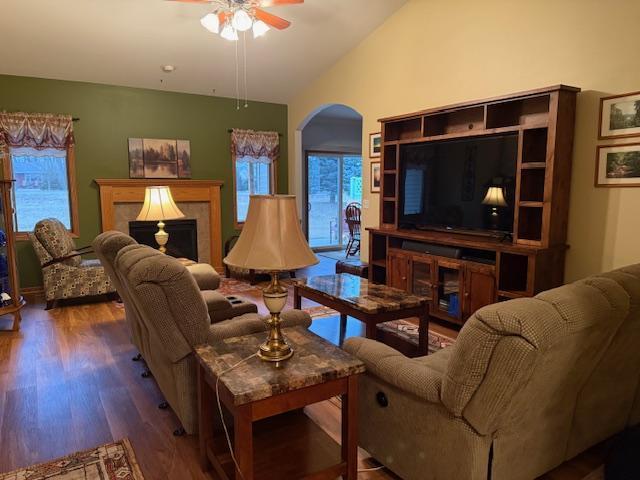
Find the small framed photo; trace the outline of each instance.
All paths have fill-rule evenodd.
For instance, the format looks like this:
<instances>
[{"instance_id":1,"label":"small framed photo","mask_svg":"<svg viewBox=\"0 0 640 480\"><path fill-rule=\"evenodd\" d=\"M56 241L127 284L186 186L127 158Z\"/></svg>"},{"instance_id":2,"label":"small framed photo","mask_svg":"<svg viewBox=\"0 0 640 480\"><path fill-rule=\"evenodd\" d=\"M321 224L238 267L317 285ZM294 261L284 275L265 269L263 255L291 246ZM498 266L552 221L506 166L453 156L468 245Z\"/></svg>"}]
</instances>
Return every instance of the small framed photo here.
<instances>
[{"instance_id":1,"label":"small framed photo","mask_svg":"<svg viewBox=\"0 0 640 480\"><path fill-rule=\"evenodd\" d=\"M371 162L371 193L379 193L381 190L381 162Z\"/></svg>"},{"instance_id":2,"label":"small framed photo","mask_svg":"<svg viewBox=\"0 0 640 480\"><path fill-rule=\"evenodd\" d=\"M640 136L640 92L632 93L601 98L600 103L600 114L599 139L623 138L628 137Z\"/></svg>"},{"instance_id":3,"label":"small framed photo","mask_svg":"<svg viewBox=\"0 0 640 480\"><path fill-rule=\"evenodd\" d=\"M370 133L370 145L369 158L377 158L381 157L382 140L381 132L375 133Z\"/></svg>"},{"instance_id":4,"label":"small framed photo","mask_svg":"<svg viewBox=\"0 0 640 480\"><path fill-rule=\"evenodd\" d=\"M623 187L640 186L640 143L633 144L609 145L597 146L596 157L595 187Z\"/></svg>"}]
</instances>

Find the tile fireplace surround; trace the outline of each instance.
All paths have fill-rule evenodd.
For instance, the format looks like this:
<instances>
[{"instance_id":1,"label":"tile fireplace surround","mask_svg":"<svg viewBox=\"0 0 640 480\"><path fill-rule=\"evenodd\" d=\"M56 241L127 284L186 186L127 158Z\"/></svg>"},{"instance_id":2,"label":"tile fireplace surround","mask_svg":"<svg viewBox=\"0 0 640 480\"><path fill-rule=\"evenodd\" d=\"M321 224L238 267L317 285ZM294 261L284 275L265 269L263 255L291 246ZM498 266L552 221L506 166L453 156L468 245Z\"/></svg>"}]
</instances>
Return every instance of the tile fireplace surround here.
<instances>
[{"instance_id":1,"label":"tile fireplace surround","mask_svg":"<svg viewBox=\"0 0 640 480\"><path fill-rule=\"evenodd\" d=\"M196 219L197 223L199 262L210 263L217 271L222 271L222 245L220 199L220 191L223 181L195 180L139 179L96 179L100 192L101 223L102 231L117 230L129 235L129 221L135 220L143 204L145 187L159 185L168 185L171 189L172 195L178 206L187 218Z\"/></svg>"}]
</instances>

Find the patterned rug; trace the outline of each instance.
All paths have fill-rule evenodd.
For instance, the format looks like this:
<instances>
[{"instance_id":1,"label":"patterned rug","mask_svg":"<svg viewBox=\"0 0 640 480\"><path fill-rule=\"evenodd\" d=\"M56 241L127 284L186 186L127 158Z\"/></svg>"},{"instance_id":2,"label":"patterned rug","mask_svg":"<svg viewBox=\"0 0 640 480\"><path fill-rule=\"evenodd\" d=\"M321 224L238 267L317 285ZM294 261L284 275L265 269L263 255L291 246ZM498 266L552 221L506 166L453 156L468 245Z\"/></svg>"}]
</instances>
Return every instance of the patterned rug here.
<instances>
[{"instance_id":1,"label":"patterned rug","mask_svg":"<svg viewBox=\"0 0 640 480\"><path fill-rule=\"evenodd\" d=\"M108 444L89 450L75 453L53 461L21 469L8 473L0 474L0 480L144 480L136 460L132 447L126 438L120 441Z\"/></svg>"}]
</instances>

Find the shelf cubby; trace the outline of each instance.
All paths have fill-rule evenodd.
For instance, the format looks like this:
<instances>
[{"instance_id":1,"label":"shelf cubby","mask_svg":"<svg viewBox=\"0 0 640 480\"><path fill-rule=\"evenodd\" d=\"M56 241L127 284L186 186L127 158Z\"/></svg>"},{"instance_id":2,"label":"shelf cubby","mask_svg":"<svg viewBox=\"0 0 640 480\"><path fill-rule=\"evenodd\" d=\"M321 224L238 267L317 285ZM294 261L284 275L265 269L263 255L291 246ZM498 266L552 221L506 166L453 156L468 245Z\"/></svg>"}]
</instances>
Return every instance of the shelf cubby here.
<instances>
[{"instance_id":1,"label":"shelf cubby","mask_svg":"<svg viewBox=\"0 0 640 480\"><path fill-rule=\"evenodd\" d=\"M396 223L396 202L394 201L382 200L382 223L389 225Z\"/></svg>"},{"instance_id":2,"label":"shelf cubby","mask_svg":"<svg viewBox=\"0 0 640 480\"><path fill-rule=\"evenodd\" d=\"M523 165L526 164L546 164L547 150L547 144L548 128L535 128L533 129L527 129L523 130L523 137L522 160Z\"/></svg>"},{"instance_id":3,"label":"shelf cubby","mask_svg":"<svg viewBox=\"0 0 640 480\"><path fill-rule=\"evenodd\" d=\"M422 117L419 117L385 123L384 140L385 142L420 138L422 135Z\"/></svg>"},{"instance_id":4,"label":"shelf cubby","mask_svg":"<svg viewBox=\"0 0 640 480\"><path fill-rule=\"evenodd\" d=\"M424 136L429 137L484 129L485 123L485 110L484 106L475 106L468 108L425 116L424 123Z\"/></svg>"},{"instance_id":5,"label":"shelf cubby","mask_svg":"<svg viewBox=\"0 0 640 480\"><path fill-rule=\"evenodd\" d=\"M392 197L396 196L396 173L383 173L383 194L385 198Z\"/></svg>"},{"instance_id":6,"label":"shelf cubby","mask_svg":"<svg viewBox=\"0 0 640 480\"><path fill-rule=\"evenodd\" d=\"M373 283L382 284L386 284L386 268L379 265L374 264L370 266L371 270L370 277Z\"/></svg>"},{"instance_id":7,"label":"shelf cubby","mask_svg":"<svg viewBox=\"0 0 640 480\"><path fill-rule=\"evenodd\" d=\"M521 172L520 201L525 202L540 202L544 201L545 177L546 173L546 169L523 169Z\"/></svg>"},{"instance_id":8,"label":"shelf cubby","mask_svg":"<svg viewBox=\"0 0 640 480\"><path fill-rule=\"evenodd\" d=\"M550 95L540 95L531 97L498 102L487 105L487 128L497 128L513 126L536 125L546 124L548 120L550 101Z\"/></svg>"},{"instance_id":9,"label":"shelf cubby","mask_svg":"<svg viewBox=\"0 0 640 480\"><path fill-rule=\"evenodd\" d=\"M520 207L518 213L518 217L517 236L519 240L534 242L541 242L542 238L543 208L539 207L535 208L529 207Z\"/></svg>"},{"instance_id":10,"label":"shelf cubby","mask_svg":"<svg viewBox=\"0 0 640 480\"><path fill-rule=\"evenodd\" d=\"M382 161L383 163L382 168L387 171L392 170L397 170L397 153L398 145L384 145L384 152Z\"/></svg>"},{"instance_id":11,"label":"shelf cubby","mask_svg":"<svg viewBox=\"0 0 640 480\"><path fill-rule=\"evenodd\" d=\"M528 287L527 283L529 263L529 257L525 255L501 252L500 257L500 263L498 289L501 296L516 298L523 295L521 292L527 291Z\"/></svg>"}]
</instances>

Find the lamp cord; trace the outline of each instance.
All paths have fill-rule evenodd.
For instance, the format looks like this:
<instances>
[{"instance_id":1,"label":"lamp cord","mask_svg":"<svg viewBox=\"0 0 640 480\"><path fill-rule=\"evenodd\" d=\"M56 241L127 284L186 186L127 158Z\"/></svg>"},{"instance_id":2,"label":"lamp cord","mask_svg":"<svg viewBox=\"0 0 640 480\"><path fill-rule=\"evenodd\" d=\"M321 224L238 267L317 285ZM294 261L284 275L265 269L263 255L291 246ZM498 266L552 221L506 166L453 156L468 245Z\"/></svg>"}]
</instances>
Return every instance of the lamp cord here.
<instances>
[{"instance_id":1,"label":"lamp cord","mask_svg":"<svg viewBox=\"0 0 640 480\"><path fill-rule=\"evenodd\" d=\"M223 412L219 394L219 384L221 377L228 373L239 366L245 363L251 359L257 357L257 353L256 353L238 362L232 366L225 370L220 373L217 377L215 386L216 400L220 417L226 438L227 443L230 453L232 459L237 471L239 472L241 477L244 479L244 476L240 468L235 456L234 451L232 446L228 429L224 420Z\"/></svg>"}]
</instances>

